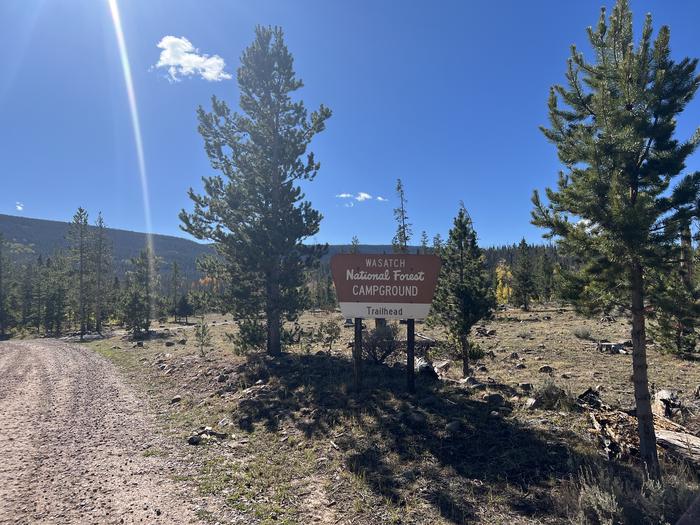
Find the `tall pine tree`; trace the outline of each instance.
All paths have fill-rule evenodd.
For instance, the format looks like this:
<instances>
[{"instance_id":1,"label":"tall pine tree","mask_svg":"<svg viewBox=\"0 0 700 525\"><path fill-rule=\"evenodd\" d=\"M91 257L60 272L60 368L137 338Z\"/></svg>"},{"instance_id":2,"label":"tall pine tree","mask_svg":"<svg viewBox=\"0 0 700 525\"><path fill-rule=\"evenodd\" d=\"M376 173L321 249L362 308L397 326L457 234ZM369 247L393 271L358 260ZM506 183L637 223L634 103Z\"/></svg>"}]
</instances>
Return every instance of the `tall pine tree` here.
<instances>
[{"instance_id":1,"label":"tall pine tree","mask_svg":"<svg viewBox=\"0 0 700 525\"><path fill-rule=\"evenodd\" d=\"M221 175L205 178L203 196L189 190L195 207L193 213L181 212L182 228L196 237L213 241L225 265L218 266L219 276L226 278L230 308L243 318L256 319L262 311L266 319L268 354L281 353L281 325L283 316L293 317L308 301L304 278L305 270L317 264L326 247L304 245L302 241L318 232L322 215L305 199L298 182L314 180L320 165L307 149L313 137L324 129L331 112L323 105L309 116L303 102L293 100L291 95L304 85L295 75L292 56L285 44L282 29L258 26L255 32L255 40L243 53L238 73L241 114L232 112L224 101L213 97L211 114L199 107L199 130L212 165Z\"/></svg>"},{"instance_id":2,"label":"tall pine tree","mask_svg":"<svg viewBox=\"0 0 700 525\"><path fill-rule=\"evenodd\" d=\"M86 210L80 207L75 214L69 228L68 236L71 252L75 278L76 276L75 289L75 303L74 312L77 317L81 341L83 340L86 330L88 319L87 307L88 293L88 268L87 268L89 248L89 237L88 214Z\"/></svg>"},{"instance_id":3,"label":"tall pine tree","mask_svg":"<svg viewBox=\"0 0 700 525\"><path fill-rule=\"evenodd\" d=\"M442 266L432 306L432 319L445 326L450 336L458 345L463 364L463 373L466 377L469 372L469 333L473 325L489 314L495 306L495 301L481 250L478 246L476 235L470 218L464 207L461 205L447 240L440 251Z\"/></svg>"},{"instance_id":4,"label":"tall pine tree","mask_svg":"<svg viewBox=\"0 0 700 525\"><path fill-rule=\"evenodd\" d=\"M647 278L651 272L677 265L681 226L697 213L700 172L685 176L673 184L684 169L686 159L695 149L700 138L698 134L688 141L674 139L677 117L693 97L700 83L696 72L697 60L685 58L677 62L670 58L670 30L664 25L653 40L651 15L647 16L638 46L633 43L632 16L627 0L618 0L609 19L603 9L596 28L587 31L595 60L589 61L573 45L569 59L565 86L553 86L549 99L550 126L542 131L555 146L565 170L560 173L557 190L547 189L548 204L543 203L536 191L533 197L533 223L549 229L549 237L555 237L566 254L575 255L582 263L575 280L582 300L595 304L597 293L616 292L602 302L613 300L617 307L630 313L632 322L633 377L641 456L651 477L659 480L661 476L657 454L647 375L645 308L649 303Z\"/></svg>"},{"instance_id":5,"label":"tall pine tree","mask_svg":"<svg viewBox=\"0 0 700 525\"><path fill-rule=\"evenodd\" d=\"M525 310L529 310L530 305L533 298L536 294L536 285L534 271L534 265L530 249L525 240L526 239L522 239L518 246L517 256L513 273L512 286L512 300L515 301L515 305L521 307Z\"/></svg>"}]
</instances>

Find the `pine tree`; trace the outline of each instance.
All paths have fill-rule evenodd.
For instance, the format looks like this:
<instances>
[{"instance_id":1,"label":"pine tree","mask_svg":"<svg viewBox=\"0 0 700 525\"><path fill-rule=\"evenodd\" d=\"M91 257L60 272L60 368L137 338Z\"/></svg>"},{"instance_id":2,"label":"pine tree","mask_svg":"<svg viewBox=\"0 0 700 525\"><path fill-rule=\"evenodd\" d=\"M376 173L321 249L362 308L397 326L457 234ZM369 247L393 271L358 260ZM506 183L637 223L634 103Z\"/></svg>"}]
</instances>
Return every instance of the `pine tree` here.
<instances>
[{"instance_id":1,"label":"pine tree","mask_svg":"<svg viewBox=\"0 0 700 525\"><path fill-rule=\"evenodd\" d=\"M443 246L443 241L441 236L438 232L433 238L433 253L438 254L438 256Z\"/></svg>"},{"instance_id":2,"label":"pine tree","mask_svg":"<svg viewBox=\"0 0 700 525\"><path fill-rule=\"evenodd\" d=\"M554 293L554 278L555 272L552 258L545 249L539 256L537 276L537 294L542 302L550 301Z\"/></svg>"},{"instance_id":3,"label":"pine tree","mask_svg":"<svg viewBox=\"0 0 700 525\"><path fill-rule=\"evenodd\" d=\"M109 242L106 232L106 227L101 213L98 213L92 238L92 249L94 280L95 281L94 298L95 329L100 335L102 332L102 325L104 317L104 305L106 293L106 285L110 269L111 253Z\"/></svg>"},{"instance_id":4,"label":"pine tree","mask_svg":"<svg viewBox=\"0 0 700 525\"><path fill-rule=\"evenodd\" d=\"M317 233L322 216L304 198L298 183L314 179L321 165L307 149L313 137L324 129L331 112L323 105L309 116L303 102L292 100L291 95L304 84L295 76L292 56L286 47L281 29L257 26L254 43L244 51L238 73L241 114L233 113L225 102L213 97L211 114L199 108L199 130L212 166L224 175L204 178L204 195L198 195L191 189L189 194L194 203L194 213L181 212L182 228L197 238L214 241L224 264L219 275L227 281L229 307L240 317L256 320L260 312L265 312L268 354L281 353L281 316L293 317L302 309L308 300L308 291L304 285L305 270L316 266L327 247L305 245L302 241Z\"/></svg>"},{"instance_id":5,"label":"pine tree","mask_svg":"<svg viewBox=\"0 0 700 525\"><path fill-rule=\"evenodd\" d=\"M155 305L157 301L158 277L158 270L157 261L150 249L146 248L140 252L139 256L130 260L131 268L127 273L126 280L121 299L121 318L127 329L133 333L134 337L138 337L149 332Z\"/></svg>"},{"instance_id":6,"label":"pine tree","mask_svg":"<svg viewBox=\"0 0 700 525\"><path fill-rule=\"evenodd\" d=\"M407 201L405 197L405 192L401 179L397 179L396 191L400 205L394 209L394 217L397 223L397 230L392 242L395 253L407 253L408 248L408 244L412 236L412 227L408 220L408 216L406 208Z\"/></svg>"},{"instance_id":7,"label":"pine tree","mask_svg":"<svg viewBox=\"0 0 700 525\"><path fill-rule=\"evenodd\" d=\"M352 238L351 242L350 253L352 254L356 254L360 253L360 249L359 247L360 245L358 237L355 234Z\"/></svg>"},{"instance_id":8,"label":"pine tree","mask_svg":"<svg viewBox=\"0 0 700 525\"><path fill-rule=\"evenodd\" d=\"M454 220L454 224L449 233L448 240L441 250L442 267L432 306L432 320L445 326L453 340L458 343L463 364L463 373L466 377L469 372L469 352L470 348L469 335L472 326L489 314L495 306L495 302L487 273L485 269L482 251L478 246L476 235L471 220L463 205Z\"/></svg>"},{"instance_id":9,"label":"pine tree","mask_svg":"<svg viewBox=\"0 0 700 525\"><path fill-rule=\"evenodd\" d=\"M88 214L86 210L80 207L75 214L69 229L68 238L74 263L74 268L77 278L77 282L75 312L78 317L79 328L80 332L80 339L82 342L86 332L87 316L87 310L86 306L88 297L87 290L87 270L89 233L88 220Z\"/></svg>"},{"instance_id":10,"label":"pine tree","mask_svg":"<svg viewBox=\"0 0 700 525\"><path fill-rule=\"evenodd\" d=\"M421 234L421 244L419 252L424 254L428 254L429 252L428 243L429 245L429 239L426 231L424 229Z\"/></svg>"},{"instance_id":11,"label":"pine tree","mask_svg":"<svg viewBox=\"0 0 700 525\"><path fill-rule=\"evenodd\" d=\"M0 233L0 338L5 338L10 324L9 297L9 259L6 254L7 249L4 237Z\"/></svg>"},{"instance_id":12,"label":"pine tree","mask_svg":"<svg viewBox=\"0 0 700 525\"><path fill-rule=\"evenodd\" d=\"M178 303L180 296L180 292L182 284L182 279L177 261L173 261L171 268L169 290L169 313L175 317L178 317L177 313Z\"/></svg>"},{"instance_id":13,"label":"pine tree","mask_svg":"<svg viewBox=\"0 0 700 525\"><path fill-rule=\"evenodd\" d=\"M603 9L596 29L589 28L588 33L595 59L589 63L574 45L568 64L567 86L553 86L549 100L550 127L542 129L547 138L557 146L559 157L566 170L559 175L558 190L547 189L548 205L542 203L536 191L533 197L533 223L549 229L549 237L556 237L565 253L576 256L583 263L576 279L582 299L593 302L597 291L616 291L612 299L620 309L630 312L632 321L633 376L641 455L650 476L655 480L661 477L657 453L647 374L645 309L649 302L647 279L651 272L663 270L678 261L680 227L696 214L700 173L685 176L676 185L671 183L685 169L684 161L695 149L700 139L698 134L686 142L675 140L676 118L693 97L700 84L700 79L695 72L698 60L685 58L677 63L670 58L668 27L662 26L653 42L651 16L647 15L639 44L634 47L631 14L627 0L618 0L608 21Z\"/></svg>"},{"instance_id":14,"label":"pine tree","mask_svg":"<svg viewBox=\"0 0 700 525\"><path fill-rule=\"evenodd\" d=\"M512 280L512 296L516 306L521 306L524 310L528 311L532 299L536 293L536 286L534 274L534 266L529 246L523 238L518 246L518 252Z\"/></svg>"}]
</instances>

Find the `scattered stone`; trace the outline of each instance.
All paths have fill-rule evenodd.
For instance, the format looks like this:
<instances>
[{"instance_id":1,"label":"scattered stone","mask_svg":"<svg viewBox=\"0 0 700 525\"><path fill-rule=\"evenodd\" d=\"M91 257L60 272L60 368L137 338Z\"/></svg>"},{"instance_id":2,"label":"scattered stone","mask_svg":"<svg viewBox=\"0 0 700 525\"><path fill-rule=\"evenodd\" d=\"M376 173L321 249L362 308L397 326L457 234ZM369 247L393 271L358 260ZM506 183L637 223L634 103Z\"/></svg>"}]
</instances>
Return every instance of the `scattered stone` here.
<instances>
[{"instance_id":1,"label":"scattered stone","mask_svg":"<svg viewBox=\"0 0 700 525\"><path fill-rule=\"evenodd\" d=\"M525 409L530 410L536 408L537 401L536 399L531 397L526 400L524 406Z\"/></svg>"},{"instance_id":2,"label":"scattered stone","mask_svg":"<svg viewBox=\"0 0 700 525\"><path fill-rule=\"evenodd\" d=\"M202 442L202 437L199 435L196 434L191 436L187 439L189 445L198 445Z\"/></svg>"},{"instance_id":3,"label":"scattered stone","mask_svg":"<svg viewBox=\"0 0 700 525\"><path fill-rule=\"evenodd\" d=\"M501 405L505 402L505 401L504 397L500 394L496 393L488 393L483 396L483 400L490 404Z\"/></svg>"},{"instance_id":4,"label":"scattered stone","mask_svg":"<svg viewBox=\"0 0 700 525\"><path fill-rule=\"evenodd\" d=\"M554 371L553 367L552 367L548 365L544 365L539 368L539 372L542 373L551 373Z\"/></svg>"},{"instance_id":5,"label":"scattered stone","mask_svg":"<svg viewBox=\"0 0 700 525\"><path fill-rule=\"evenodd\" d=\"M571 377L571 375L567 373L562 373L561 376L563 379L570 379Z\"/></svg>"},{"instance_id":6,"label":"scattered stone","mask_svg":"<svg viewBox=\"0 0 700 525\"><path fill-rule=\"evenodd\" d=\"M217 381L221 383L228 381L229 377L228 374L222 373L217 377Z\"/></svg>"},{"instance_id":7,"label":"scattered stone","mask_svg":"<svg viewBox=\"0 0 700 525\"><path fill-rule=\"evenodd\" d=\"M423 426L426 422L426 417L421 413L416 411L412 411L408 413L407 419L410 423L415 426Z\"/></svg>"},{"instance_id":8,"label":"scattered stone","mask_svg":"<svg viewBox=\"0 0 700 525\"><path fill-rule=\"evenodd\" d=\"M523 363L517 363L519 364L515 365L515 369L524 369L528 367Z\"/></svg>"},{"instance_id":9,"label":"scattered stone","mask_svg":"<svg viewBox=\"0 0 700 525\"><path fill-rule=\"evenodd\" d=\"M176 344L172 341L166 341L165 344L166 347L171 347L175 345Z\"/></svg>"},{"instance_id":10,"label":"scattered stone","mask_svg":"<svg viewBox=\"0 0 700 525\"><path fill-rule=\"evenodd\" d=\"M447 424L445 428L448 432L453 433L458 433L461 429L462 426L461 421L457 420L453 420Z\"/></svg>"},{"instance_id":11,"label":"scattered stone","mask_svg":"<svg viewBox=\"0 0 700 525\"><path fill-rule=\"evenodd\" d=\"M116 345L114 346L112 346L111 349L114 350L120 350L121 348L120 346Z\"/></svg>"},{"instance_id":12,"label":"scattered stone","mask_svg":"<svg viewBox=\"0 0 700 525\"><path fill-rule=\"evenodd\" d=\"M495 417L500 417L501 414L497 411L495 410L490 412L490 416Z\"/></svg>"},{"instance_id":13,"label":"scattered stone","mask_svg":"<svg viewBox=\"0 0 700 525\"><path fill-rule=\"evenodd\" d=\"M479 372L483 372L484 373L488 372L488 370L486 366L482 365L477 368L478 373Z\"/></svg>"},{"instance_id":14,"label":"scattered stone","mask_svg":"<svg viewBox=\"0 0 700 525\"><path fill-rule=\"evenodd\" d=\"M600 409L603 405L600 395L598 391L592 388L589 388L577 397L577 402L579 405L587 407L596 409Z\"/></svg>"},{"instance_id":15,"label":"scattered stone","mask_svg":"<svg viewBox=\"0 0 700 525\"><path fill-rule=\"evenodd\" d=\"M533 385L530 383L519 383L518 386L525 392L529 392L533 390Z\"/></svg>"},{"instance_id":16,"label":"scattered stone","mask_svg":"<svg viewBox=\"0 0 700 525\"><path fill-rule=\"evenodd\" d=\"M184 345L188 342L187 341L186 339L180 339L177 344Z\"/></svg>"},{"instance_id":17,"label":"scattered stone","mask_svg":"<svg viewBox=\"0 0 700 525\"><path fill-rule=\"evenodd\" d=\"M144 344L143 341L139 341L135 343L134 348L138 347L139 348L143 348Z\"/></svg>"},{"instance_id":18,"label":"scattered stone","mask_svg":"<svg viewBox=\"0 0 700 525\"><path fill-rule=\"evenodd\" d=\"M511 359L517 359L519 358L519 354L516 352L512 352L509 357Z\"/></svg>"},{"instance_id":19,"label":"scattered stone","mask_svg":"<svg viewBox=\"0 0 700 525\"><path fill-rule=\"evenodd\" d=\"M427 360L423 358L419 358L416 363L416 371L418 375L424 378L434 380L440 379L432 364Z\"/></svg>"},{"instance_id":20,"label":"scattered stone","mask_svg":"<svg viewBox=\"0 0 700 525\"><path fill-rule=\"evenodd\" d=\"M450 369L451 363L451 361L447 360L443 360L445 361L441 361L434 363L434 369L439 372L443 373Z\"/></svg>"},{"instance_id":21,"label":"scattered stone","mask_svg":"<svg viewBox=\"0 0 700 525\"><path fill-rule=\"evenodd\" d=\"M182 401L182 397L179 395L175 395L171 400L171 404L175 404L180 402Z\"/></svg>"},{"instance_id":22,"label":"scattered stone","mask_svg":"<svg viewBox=\"0 0 700 525\"><path fill-rule=\"evenodd\" d=\"M484 354L486 355L484 356L490 357L488 358L494 359L496 358L496 354L492 351L494 350L490 350Z\"/></svg>"},{"instance_id":23,"label":"scattered stone","mask_svg":"<svg viewBox=\"0 0 700 525\"><path fill-rule=\"evenodd\" d=\"M652 404L652 411L655 415L665 417L670 419L680 414L682 407L677 390L663 389L655 393Z\"/></svg>"},{"instance_id":24,"label":"scattered stone","mask_svg":"<svg viewBox=\"0 0 700 525\"><path fill-rule=\"evenodd\" d=\"M538 345L538 348L541 349L545 349L545 345L546 344L542 343Z\"/></svg>"}]
</instances>

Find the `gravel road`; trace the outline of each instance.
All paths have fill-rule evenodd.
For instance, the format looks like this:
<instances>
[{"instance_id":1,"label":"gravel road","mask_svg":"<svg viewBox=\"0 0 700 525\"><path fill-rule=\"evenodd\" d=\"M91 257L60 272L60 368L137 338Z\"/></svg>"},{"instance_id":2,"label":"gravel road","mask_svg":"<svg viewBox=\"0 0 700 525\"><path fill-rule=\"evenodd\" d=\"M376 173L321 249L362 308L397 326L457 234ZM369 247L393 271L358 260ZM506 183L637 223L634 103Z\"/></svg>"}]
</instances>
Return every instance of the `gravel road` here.
<instances>
[{"instance_id":1,"label":"gravel road","mask_svg":"<svg viewBox=\"0 0 700 525\"><path fill-rule=\"evenodd\" d=\"M148 405L125 382L112 364L89 349L73 344L50 340L0 343L0 523L61 523L197 523L192 504L188 503L182 487L169 476L172 466L162 457L144 455L145 445L158 440Z\"/></svg>"}]
</instances>

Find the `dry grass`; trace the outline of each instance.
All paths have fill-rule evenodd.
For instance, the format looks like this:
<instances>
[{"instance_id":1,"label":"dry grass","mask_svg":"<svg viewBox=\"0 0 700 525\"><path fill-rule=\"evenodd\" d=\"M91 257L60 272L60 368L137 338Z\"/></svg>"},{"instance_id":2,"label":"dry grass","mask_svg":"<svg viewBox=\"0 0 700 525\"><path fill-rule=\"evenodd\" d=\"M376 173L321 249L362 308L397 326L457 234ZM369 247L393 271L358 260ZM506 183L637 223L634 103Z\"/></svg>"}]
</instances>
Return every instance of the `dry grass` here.
<instances>
[{"instance_id":1,"label":"dry grass","mask_svg":"<svg viewBox=\"0 0 700 525\"><path fill-rule=\"evenodd\" d=\"M572 409L571 397L600 384L604 402L624 407L632 405L631 356L600 354L592 342L575 336L576 330L614 341L628 339L627 322L601 324L564 309L550 308L531 312L503 311L485 326L496 335L474 338L488 355L481 360L486 370L475 374L487 389L467 388L457 382L461 366L454 362L443 382L418 381L416 395L406 395L403 364L365 365L363 393L352 395L349 343L353 329L343 329L341 340L330 352L298 345L279 358L238 355L224 334L234 332L236 326L223 316L210 316L215 348L204 358L197 355L192 327L166 325L158 329L162 336L138 348L118 337L94 345L125 369L161 408L164 428L182 443L178 453L196 466L194 475L187 474L205 502L199 514L220 523L445 523L602 523L612 514L612 523L630 522L634 507L665 520L677 512L697 485L693 473L673 470L671 487L687 487L674 501L669 491L643 485L639 470L634 464L611 464L601 458L585 414ZM650 379L658 388L672 386L690 394L700 382L699 365L651 350ZM527 396L516 385L531 382L536 390L552 393L553 402L546 409L526 410L522 405ZM193 430L205 424L229 436L197 447L184 444ZM342 321L337 314L305 313L299 323L306 332L330 318ZM441 332L419 324L416 330L430 337L443 338ZM537 372L542 365L552 366L553 373ZM169 404L174 395L182 396L182 402ZM504 401L490 396L499 392ZM591 506L598 514L583 511ZM442 352L431 350L434 359Z\"/></svg>"}]
</instances>

